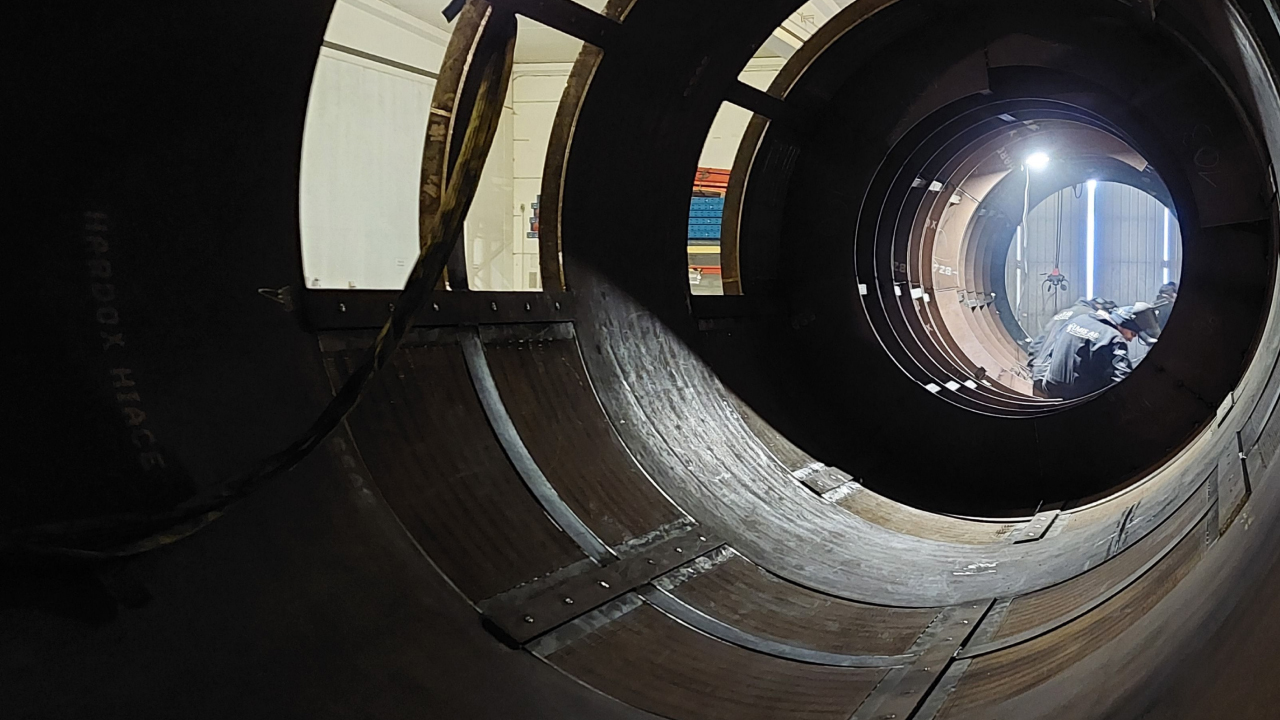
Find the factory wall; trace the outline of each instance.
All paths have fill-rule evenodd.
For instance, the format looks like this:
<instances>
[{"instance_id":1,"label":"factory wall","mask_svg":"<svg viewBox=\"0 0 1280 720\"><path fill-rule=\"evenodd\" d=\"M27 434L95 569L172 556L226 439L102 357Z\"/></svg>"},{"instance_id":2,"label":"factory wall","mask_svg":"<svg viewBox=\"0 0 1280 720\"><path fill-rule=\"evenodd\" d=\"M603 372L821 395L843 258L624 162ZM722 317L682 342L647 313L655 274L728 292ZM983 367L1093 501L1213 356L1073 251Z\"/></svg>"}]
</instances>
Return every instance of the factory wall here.
<instances>
[{"instance_id":1,"label":"factory wall","mask_svg":"<svg viewBox=\"0 0 1280 720\"><path fill-rule=\"evenodd\" d=\"M329 289L396 289L402 285L416 258L418 245L418 177L434 78L449 37L437 28L378 0L339 0L317 65L308 112L301 173L300 206L304 269L309 287ZM467 225L465 237L470 286L474 290L539 290L537 223L543 166L555 114L573 65L567 62L518 62L514 69L507 107ZM701 166L730 168L751 113L726 103L715 120L704 151ZM741 79L761 89L770 83L784 61L776 58L752 60Z\"/></svg>"},{"instance_id":2,"label":"factory wall","mask_svg":"<svg viewBox=\"0 0 1280 720\"><path fill-rule=\"evenodd\" d=\"M1097 185L1095 200L1095 233L1094 294L1124 305L1153 300L1163 282L1164 267L1168 267L1170 280L1177 281L1181 274L1181 244L1176 217L1170 217L1168 262L1164 252L1164 206L1152 196L1128 185L1104 182ZM1035 337L1053 315L1085 296L1087 289L1087 188L1082 185L1064 190L1044 201L1029 213L1025 248L1026 274L1022 279L1022 292L1019 304L1016 247L1010 247L1005 280L1020 323L1029 336ZM1069 284L1055 292L1045 281L1056 265Z\"/></svg>"}]
</instances>

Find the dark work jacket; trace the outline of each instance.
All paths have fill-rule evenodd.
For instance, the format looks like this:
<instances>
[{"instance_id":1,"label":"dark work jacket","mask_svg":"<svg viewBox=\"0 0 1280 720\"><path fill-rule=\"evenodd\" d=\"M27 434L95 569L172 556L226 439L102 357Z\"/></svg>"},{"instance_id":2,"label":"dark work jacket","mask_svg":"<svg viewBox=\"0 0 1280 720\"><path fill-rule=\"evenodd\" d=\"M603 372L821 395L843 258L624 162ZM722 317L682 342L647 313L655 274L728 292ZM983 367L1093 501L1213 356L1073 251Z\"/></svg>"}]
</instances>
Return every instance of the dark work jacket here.
<instances>
[{"instance_id":1,"label":"dark work jacket","mask_svg":"<svg viewBox=\"0 0 1280 720\"><path fill-rule=\"evenodd\" d=\"M1163 333L1173 309L1173 302L1156 308L1156 312L1158 325ZM1158 303L1161 299L1156 299Z\"/></svg>"},{"instance_id":2,"label":"dark work jacket","mask_svg":"<svg viewBox=\"0 0 1280 720\"><path fill-rule=\"evenodd\" d=\"M1049 349L1053 346L1062 330L1071 321L1081 316L1090 314L1095 311L1092 306L1082 300L1069 308L1053 316L1042 332L1031 344L1028 349L1028 367L1031 372L1033 382L1045 380L1049 371Z\"/></svg>"},{"instance_id":3,"label":"dark work jacket","mask_svg":"<svg viewBox=\"0 0 1280 720\"><path fill-rule=\"evenodd\" d=\"M1050 396L1065 399L1075 399L1106 388L1127 378L1132 370L1127 341L1116 328L1092 315L1083 315L1065 323L1052 345L1047 348L1048 361L1044 384Z\"/></svg>"}]
</instances>

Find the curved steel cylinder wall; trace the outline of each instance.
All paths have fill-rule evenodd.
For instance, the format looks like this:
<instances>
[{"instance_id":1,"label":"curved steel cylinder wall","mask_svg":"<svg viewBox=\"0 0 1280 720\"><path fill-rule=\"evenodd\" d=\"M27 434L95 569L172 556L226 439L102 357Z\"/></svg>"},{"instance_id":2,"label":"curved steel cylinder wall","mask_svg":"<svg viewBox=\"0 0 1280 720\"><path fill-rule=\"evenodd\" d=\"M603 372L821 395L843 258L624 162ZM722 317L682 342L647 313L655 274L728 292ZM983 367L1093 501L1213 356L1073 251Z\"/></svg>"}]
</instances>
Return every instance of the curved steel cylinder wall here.
<instances>
[{"instance_id":1,"label":"curved steel cylinder wall","mask_svg":"<svg viewBox=\"0 0 1280 720\"><path fill-rule=\"evenodd\" d=\"M1020 4L859 0L798 55L767 97L744 93L734 79L756 48L798 2L706 3L696 15L648 0L613 3L602 19L558 2L495 3L590 37L562 105L547 168L544 260L563 249L564 268L543 265L544 283L565 289L531 295L442 292L341 428L294 470L191 538L135 559L93 564L11 552L0 587L0 707L5 717L592 718L1272 718L1279 504L1272 463L1279 450L1274 204L1270 157L1280 148L1280 113L1270 61L1280 50L1280 32L1266 3L1165 0L1143 16L1122 3L1082 2L1019 12ZM297 225L298 164L309 83L330 7L228 0L107 9L25 8L25 24L49 52L18 61L12 95L29 124L11 143L19 188L10 243L12 305L10 473L0 492L0 521L15 528L121 513L155 513L250 466L300 436L359 362L396 295L303 290ZM1079 52L1044 53L1034 34L1082 32L1047 20L1070 15L1174 49L1220 102L1160 117L1176 138L1179 118L1226 117L1239 129L1224 202L1180 168L1204 146L1146 142L1188 228L1188 295L1164 345L1116 392L1048 418L995 418L934 396L888 356L876 333L913 333L907 305L863 309L856 288L878 252L857 213L805 212L842 193L897 203L901 217L927 217L924 198L877 176L880 157L895 158L894 120L942 128L961 111L1041 93L1112 113L1163 106L1139 79L1125 93L1038 84L1050 75L1108 76L1105 56L1081 67ZM741 152L730 206L743 295L706 301L688 296L682 231L697 154L719 104L728 97L761 113ZM894 38L941 18L1003 11L977 77L960 72L915 103L859 118L879 155L863 157L838 121L870 92L862 62L903 51ZM1044 457L1067 443L999 454L1037 432L1084 436L1114 427L1096 448L1115 468L1096 484L1059 483ZM804 244L828 262L811 287L786 276ZM489 5L465 9L454 48L465 54ZM640 227L600 187L654 218ZM432 118L466 113L442 92ZM967 34L932 50L983 50ZM441 87L465 85L462 68L446 64ZM1202 355L1195 336L1217 338L1226 354ZM1122 429L1142 451L1129 453L1111 438ZM992 515L974 521L921 508Z\"/></svg>"}]
</instances>

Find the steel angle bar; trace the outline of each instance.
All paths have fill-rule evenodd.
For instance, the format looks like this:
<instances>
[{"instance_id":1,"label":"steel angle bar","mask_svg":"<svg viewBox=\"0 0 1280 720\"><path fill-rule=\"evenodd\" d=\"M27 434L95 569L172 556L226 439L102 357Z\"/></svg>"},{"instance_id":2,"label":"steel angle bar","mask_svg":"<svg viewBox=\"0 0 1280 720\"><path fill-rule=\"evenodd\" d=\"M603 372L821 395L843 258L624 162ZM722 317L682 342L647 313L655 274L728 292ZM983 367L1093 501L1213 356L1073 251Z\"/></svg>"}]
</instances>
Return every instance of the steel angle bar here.
<instances>
[{"instance_id":1,"label":"steel angle bar","mask_svg":"<svg viewBox=\"0 0 1280 720\"><path fill-rule=\"evenodd\" d=\"M589 44L606 50L617 42L622 33L622 24L571 0L491 0L494 6L513 12Z\"/></svg>"},{"instance_id":2,"label":"steel angle bar","mask_svg":"<svg viewBox=\"0 0 1280 720\"><path fill-rule=\"evenodd\" d=\"M499 441L511 462L526 485L552 520L581 547L587 555L600 564L607 564L616 560L616 555L582 520L563 500L532 457L517 430L496 387L478 330L469 330L462 335L461 342L466 362L482 406Z\"/></svg>"},{"instance_id":3,"label":"steel angle bar","mask_svg":"<svg viewBox=\"0 0 1280 720\"><path fill-rule=\"evenodd\" d=\"M837 654L795 646L761 637L732 626L708 615L679 599L654 583L640 589L638 593L648 603L674 619L698 631L722 641L764 654L799 662L817 665L858 668L879 668L898 667L915 660L915 655L881 656Z\"/></svg>"}]
</instances>

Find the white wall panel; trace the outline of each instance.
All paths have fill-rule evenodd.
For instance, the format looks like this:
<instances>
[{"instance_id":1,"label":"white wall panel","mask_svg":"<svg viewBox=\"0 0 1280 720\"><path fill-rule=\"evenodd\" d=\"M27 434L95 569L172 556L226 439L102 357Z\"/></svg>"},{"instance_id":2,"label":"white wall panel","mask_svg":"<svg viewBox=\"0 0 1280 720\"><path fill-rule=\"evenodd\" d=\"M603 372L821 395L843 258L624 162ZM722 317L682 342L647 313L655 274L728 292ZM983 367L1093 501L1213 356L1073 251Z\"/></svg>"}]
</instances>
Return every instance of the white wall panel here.
<instances>
[{"instance_id":1,"label":"white wall panel","mask_svg":"<svg viewBox=\"0 0 1280 720\"><path fill-rule=\"evenodd\" d=\"M417 256L418 184L425 131L434 82L428 78L392 69L324 48L315 72L303 145L300 191L300 211L304 270L310 288L394 289L402 286Z\"/></svg>"},{"instance_id":2,"label":"white wall panel","mask_svg":"<svg viewBox=\"0 0 1280 720\"><path fill-rule=\"evenodd\" d=\"M700 167L731 169L733 165L742 138L753 115L751 112L729 103L723 103L709 133L699 163ZM753 59L739 78L743 83L765 91L773 81L783 64L781 59Z\"/></svg>"},{"instance_id":3,"label":"white wall panel","mask_svg":"<svg viewBox=\"0 0 1280 720\"><path fill-rule=\"evenodd\" d=\"M326 44L340 46L322 48L313 79L303 143L300 186L300 216L303 264L309 288L395 289L402 286L418 254L418 187L422 151L434 80L422 73L438 70L448 34L377 0L342 0L337 3L326 34ZM415 73L381 62L378 58L419 69ZM359 57L344 48L375 57Z\"/></svg>"}]
</instances>

